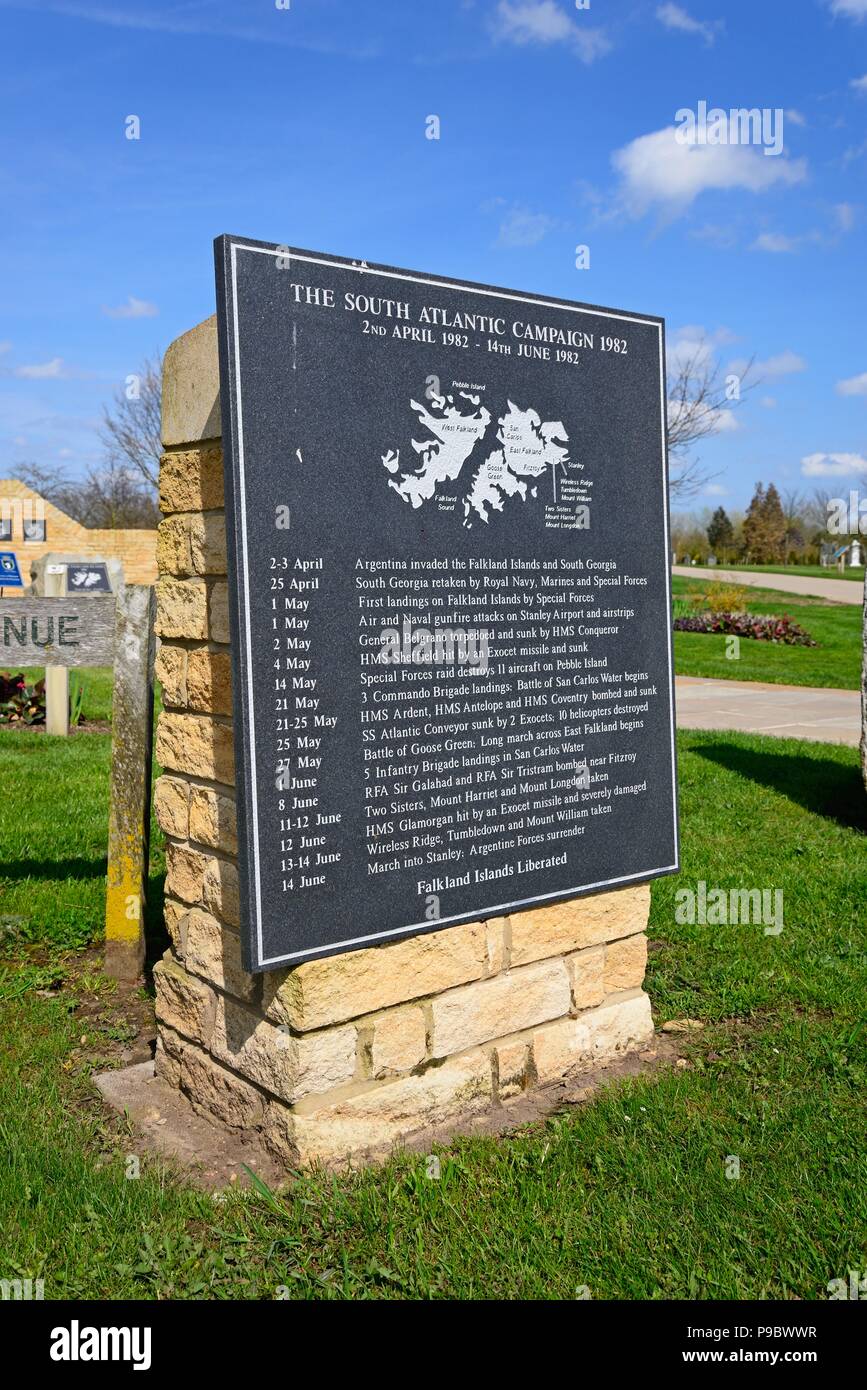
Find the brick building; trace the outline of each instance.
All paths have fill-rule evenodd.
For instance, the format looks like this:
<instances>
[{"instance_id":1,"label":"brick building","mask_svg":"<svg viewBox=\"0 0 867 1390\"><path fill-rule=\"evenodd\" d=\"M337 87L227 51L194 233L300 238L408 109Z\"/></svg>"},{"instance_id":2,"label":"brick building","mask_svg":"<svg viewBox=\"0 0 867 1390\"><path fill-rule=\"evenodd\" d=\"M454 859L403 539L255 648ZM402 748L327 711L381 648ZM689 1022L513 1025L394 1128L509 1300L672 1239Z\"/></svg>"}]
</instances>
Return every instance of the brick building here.
<instances>
[{"instance_id":1,"label":"brick building","mask_svg":"<svg viewBox=\"0 0 867 1390\"><path fill-rule=\"evenodd\" d=\"M125 582L151 584L156 580L156 529L105 529L87 528L71 518L26 485L14 479L0 480L0 550L15 551L25 585L30 582L32 562L49 552L61 552L97 559L119 559L123 564ZM16 593L10 588L3 597Z\"/></svg>"}]
</instances>

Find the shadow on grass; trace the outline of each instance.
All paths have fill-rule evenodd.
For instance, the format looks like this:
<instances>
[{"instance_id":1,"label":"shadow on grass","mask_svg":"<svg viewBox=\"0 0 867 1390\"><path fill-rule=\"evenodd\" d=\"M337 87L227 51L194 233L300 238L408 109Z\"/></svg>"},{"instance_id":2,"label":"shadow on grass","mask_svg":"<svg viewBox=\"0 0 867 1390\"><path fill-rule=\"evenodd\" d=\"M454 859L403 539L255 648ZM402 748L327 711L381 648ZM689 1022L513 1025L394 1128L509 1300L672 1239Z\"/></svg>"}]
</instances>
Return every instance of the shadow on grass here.
<instances>
[{"instance_id":1,"label":"shadow on grass","mask_svg":"<svg viewBox=\"0 0 867 1390\"><path fill-rule=\"evenodd\" d=\"M107 858L98 859L78 857L54 861L50 860L22 859L9 861L4 864L0 873L2 880L10 882L29 878L42 880L59 879L76 879L105 878L107 871Z\"/></svg>"},{"instance_id":2,"label":"shadow on grass","mask_svg":"<svg viewBox=\"0 0 867 1390\"><path fill-rule=\"evenodd\" d=\"M867 832L867 798L859 770L830 759L805 755L745 749L733 744L719 743L710 746L693 747L690 752L754 782L773 789L813 813L834 821L842 826Z\"/></svg>"}]
</instances>

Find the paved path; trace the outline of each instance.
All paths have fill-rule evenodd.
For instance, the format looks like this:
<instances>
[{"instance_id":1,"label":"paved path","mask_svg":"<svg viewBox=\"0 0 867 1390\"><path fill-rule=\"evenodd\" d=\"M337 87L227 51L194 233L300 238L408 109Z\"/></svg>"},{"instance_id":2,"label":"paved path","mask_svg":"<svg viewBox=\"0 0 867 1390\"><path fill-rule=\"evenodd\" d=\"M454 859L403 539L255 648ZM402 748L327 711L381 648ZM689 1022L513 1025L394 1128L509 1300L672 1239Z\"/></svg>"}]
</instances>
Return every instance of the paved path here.
<instances>
[{"instance_id":1,"label":"paved path","mask_svg":"<svg viewBox=\"0 0 867 1390\"><path fill-rule=\"evenodd\" d=\"M676 723L681 728L726 729L845 744L858 746L861 730L860 692L855 691L676 676Z\"/></svg>"},{"instance_id":2,"label":"paved path","mask_svg":"<svg viewBox=\"0 0 867 1390\"><path fill-rule=\"evenodd\" d=\"M861 606L864 599L864 589L860 581L841 579L829 579L796 575L769 574L727 570L714 567L673 566L673 575L689 578L711 579L791 593L824 598L836 602Z\"/></svg>"}]
</instances>

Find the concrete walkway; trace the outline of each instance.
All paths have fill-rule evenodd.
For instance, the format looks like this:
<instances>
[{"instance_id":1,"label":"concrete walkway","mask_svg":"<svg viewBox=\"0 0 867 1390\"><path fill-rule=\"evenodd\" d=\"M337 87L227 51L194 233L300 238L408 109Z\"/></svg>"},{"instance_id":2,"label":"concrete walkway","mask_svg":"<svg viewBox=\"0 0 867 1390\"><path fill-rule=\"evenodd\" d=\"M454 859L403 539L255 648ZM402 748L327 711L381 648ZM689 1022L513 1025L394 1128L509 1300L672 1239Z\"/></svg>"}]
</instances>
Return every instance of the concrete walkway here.
<instances>
[{"instance_id":1,"label":"concrete walkway","mask_svg":"<svg viewBox=\"0 0 867 1390\"><path fill-rule=\"evenodd\" d=\"M728 570L712 567L673 566L672 574L687 578L711 579L724 582L822 598L841 603L861 606L864 600L864 587L859 581L842 579L829 579L796 575L770 574Z\"/></svg>"},{"instance_id":2,"label":"concrete walkway","mask_svg":"<svg viewBox=\"0 0 867 1390\"><path fill-rule=\"evenodd\" d=\"M861 732L861 697L858 691L817 688L676 676L676 720L678 727L713 730L726 729L858 746Z\"/></svg>"}]
</instances>

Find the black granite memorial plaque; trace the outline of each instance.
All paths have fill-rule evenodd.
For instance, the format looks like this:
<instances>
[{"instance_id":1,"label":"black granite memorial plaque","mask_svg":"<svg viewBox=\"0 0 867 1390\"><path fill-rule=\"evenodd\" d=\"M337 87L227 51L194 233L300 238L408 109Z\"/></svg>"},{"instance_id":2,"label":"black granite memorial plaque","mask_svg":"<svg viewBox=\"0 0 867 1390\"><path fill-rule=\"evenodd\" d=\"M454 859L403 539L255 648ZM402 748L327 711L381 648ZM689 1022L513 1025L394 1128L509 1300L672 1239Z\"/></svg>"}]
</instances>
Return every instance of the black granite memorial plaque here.
<instances>
[{"instance_id":1,"label":"black granite memorial plaque","mask_svg":"<svg viewBox=\"0 0 867 1390\"><path fill-rule=\"evenodd\" d=\"M678 868L665 428L664 337L662 320L225 236L216 245L245 963L262 970L651 878Z\"/></svg>"}]
</instances>

